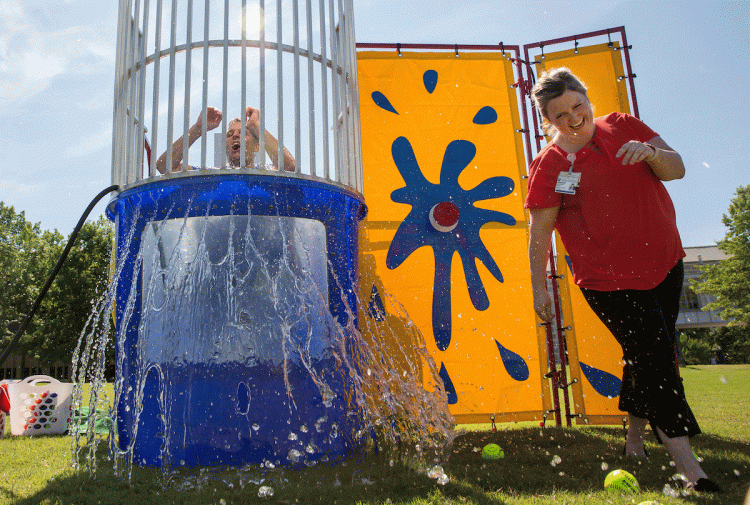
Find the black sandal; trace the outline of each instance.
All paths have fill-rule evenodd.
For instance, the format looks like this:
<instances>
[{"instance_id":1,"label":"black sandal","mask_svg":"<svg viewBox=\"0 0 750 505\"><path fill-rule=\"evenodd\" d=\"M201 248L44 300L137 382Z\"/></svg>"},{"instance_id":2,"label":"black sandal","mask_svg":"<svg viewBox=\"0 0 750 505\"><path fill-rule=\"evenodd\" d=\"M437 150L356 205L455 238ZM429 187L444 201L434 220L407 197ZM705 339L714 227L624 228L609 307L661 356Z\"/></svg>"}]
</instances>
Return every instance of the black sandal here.
<instances>
[{"instance_id":1,"label":"black sandal","mask_svg":"<svg viewBox=\"0 0 750 505\"><path fill-rule=\"evenodd\" d=\"M722 488L708 478L700 478L694 483L689 484L688 488L693 487L691 488L698 492L722 493Z\"/></svg>"}]
</instances>

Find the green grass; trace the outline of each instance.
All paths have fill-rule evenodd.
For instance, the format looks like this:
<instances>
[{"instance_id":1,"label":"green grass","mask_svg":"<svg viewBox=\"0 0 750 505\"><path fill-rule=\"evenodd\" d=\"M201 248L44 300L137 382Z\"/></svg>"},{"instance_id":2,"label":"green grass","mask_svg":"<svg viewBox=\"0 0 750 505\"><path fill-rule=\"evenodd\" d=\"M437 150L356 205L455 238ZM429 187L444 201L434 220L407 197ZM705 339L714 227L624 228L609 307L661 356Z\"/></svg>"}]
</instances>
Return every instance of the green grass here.
<instances>
[{"instance_id":1,"label":"green grass","mask_svg":"<svg viewBox=\"0 0 750 505\"><path fill-rule=\"evenodd\" d=\"M682 369L683 382L691 407L697 415L703 431L708 434L730 437L750 443L750 365L705 365L703 366L689 366Z\"/></svg>"},{"instance_id":2,"label":"green grass","mask_svg":"<svg viewBox=\"0 0 750 505\"><path fill-rule=\"evenodd\" d=\"M682 369L688 398L705 433L693 439L693 446L708 474L724 488L724 494L669 498L662 494L662 488L674 471L665 450L650 436L647 441L649 460L623 459L621 427L546 428L530 425L501 425L497 432L462 430L441 460L450 481L443 486L428 476L429 465L391 454L366 457L334 466L319 465L302 471L278 470L263 476L276 493L270 498L258 498L259 485L249 481L260 479L260 469L192 472L166 483L159 470L134 468L131 480L115 477L103 446L95 475L71 469L71 438L64 436L37 438L9 437L0 441L0 504L38 505L73 504L202 504L276 503L365 504L404 503L412 505L433 504L496 504L519 505L575 504L602 505L638 504L647 500L659 500L659 504L742 504L750 481L750 422L748 418L750 395L750 366L699 366ZM601 488L606 474L617 467L633 473L641 484L641 492L630 495L609 494ZM496 461L482 461L478 449L492 441L504 448L506 458ZM554 456L559 456L560 464L551 465Z\"/></svg>"}]
</instances>

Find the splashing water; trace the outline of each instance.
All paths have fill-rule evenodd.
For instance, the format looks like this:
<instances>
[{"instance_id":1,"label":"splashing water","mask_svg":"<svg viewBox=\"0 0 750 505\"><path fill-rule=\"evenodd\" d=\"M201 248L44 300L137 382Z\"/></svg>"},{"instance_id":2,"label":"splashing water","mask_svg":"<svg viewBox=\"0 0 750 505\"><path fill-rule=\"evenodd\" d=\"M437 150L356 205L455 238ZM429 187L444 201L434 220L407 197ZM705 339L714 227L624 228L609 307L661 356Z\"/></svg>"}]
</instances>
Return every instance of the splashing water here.
<instances>
[{"instance_id":1,"label":"splashing water","mask_svg":"<svg viewBox=\"0 0 750 505\"><path fill-rule=\"evenodd\" d=\"M257 216L248 207L246 215L191 215L192 199L184 207L163 209L162 214L183 213L181 218L154 220L135 205L128 231L119 236L118 252L137 251L128 259L118 261L108 291L98 300L75 349L75 407L82 407L83 383L91 384L90 409L106 405L117 426L109 438L109 452L118 476L130 478L133 464L160 466L166 481L174 482L180 469L225 464L238 466L239 484L260 483L279 465L310 465L348 455L356 446L371 451L406 451L406 456L425 457L428 450L438 454L453 437L453 426L439 374L419 332L399 304L383 291L384 311L371 316L358 311L352 281L334 268L327 256L328 232L320 221L290 216ZM73 440L74 465L96 471L98 446L106 437L95 433L93 415L86 430L79 430ZM116 356L115 398L108 398L104 389L107 355L114 347ZM193 477L182 481L189 488L201 488L206 479ZM335 301L341 305L338 318L328 309ZM117 312L116 332L109 315ZM123 282L141 288L123 290Z\"/></svg>"}]
</instances>

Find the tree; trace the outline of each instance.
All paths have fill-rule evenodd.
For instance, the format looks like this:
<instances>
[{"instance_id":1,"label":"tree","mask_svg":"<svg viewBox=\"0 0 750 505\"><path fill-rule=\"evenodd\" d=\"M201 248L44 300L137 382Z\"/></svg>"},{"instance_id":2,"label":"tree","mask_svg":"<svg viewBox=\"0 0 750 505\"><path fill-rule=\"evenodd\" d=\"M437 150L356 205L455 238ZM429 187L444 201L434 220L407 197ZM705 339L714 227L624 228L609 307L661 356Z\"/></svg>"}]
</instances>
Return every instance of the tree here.
<instances>
[{"instance_id":1,"label":"tree","mask_svg":"<svg viewBox=\"0 0 750 505\"><path fill-rule=\"evenodd\" d=\"M74 245L31 322L14 350L21 358L30 357L51 364L57 361L70 362L80 334L92 310L93 304L108 286L109 256L113 241L113 227L103 216L97 222L87 222L82 226ZM25 318L60 257L64 246L63 236L59 232L42 230L40 224L31 224L25 218L24 212L16 213L15 209L0 202L0 288L4 290L0 302L0 350L5 350L15 333L15 329Z\"/></svg>"},{"instance_id":2,"label":"tree","mask_svg":"<svg viewBox=\"0 0 750 505\"><path fill-rule=\"evenodd\" d=\"M748 327L750 318L750 185L739 187L722 221L728 230L724 239L718 242L718 248L730 257L716 264L700 266L702 274L695 286L698 291L716 296L716 301L706 306L704 310L721 309L721 317L731 321L730 325Z\"/></svg>"},{"instance_id":3,"label":"tree","mask_svg":"<svg viewBox=\"0 0 750 505\"><path fill-rule=\"evenodd\" d=\"M746 327L740 326L731 327L708 327L683 329L679 332L683 355L687 364L710 364L710 357L723 358L725 364L743 364L750 363L750 333ZM716 351L721 348L721 354L711 351Z\"/></svg>"},{"instance_id":4,"label":"tree","mask_svg":"<svg viewBox=\"0 0 750 505\"><path fill-rule=\"evenodd\" d=\"M0 302L0 344L4 350L15 334L15 330L25 318L42 288L62 249L62 235L57 232L42 231L39 224L32 224L26 220L24 212L16 213L15 209L0 202L0 288L3 292ZM17 349L22 356L26 356L33 343L33 337L39 326L40 319L34 319L30 323L24 336L18 343Z\"/></svg>"},{"instance_id":5,"label":"tree","mask_svg":"<svg viewBox=\"0 0 750 505\"><path fill-rule=\"evenodd\" d=\"M92 310L95 303L108 287L109 258L113 241L113 225L101 215L96 222L86 222L79 232L74 245L59 272L42 305L43 320L40 324L40 330L34 349L34 356L42 361L51 363L57 360L70 361L79 337Z\"/></svg>"}]
</instances>

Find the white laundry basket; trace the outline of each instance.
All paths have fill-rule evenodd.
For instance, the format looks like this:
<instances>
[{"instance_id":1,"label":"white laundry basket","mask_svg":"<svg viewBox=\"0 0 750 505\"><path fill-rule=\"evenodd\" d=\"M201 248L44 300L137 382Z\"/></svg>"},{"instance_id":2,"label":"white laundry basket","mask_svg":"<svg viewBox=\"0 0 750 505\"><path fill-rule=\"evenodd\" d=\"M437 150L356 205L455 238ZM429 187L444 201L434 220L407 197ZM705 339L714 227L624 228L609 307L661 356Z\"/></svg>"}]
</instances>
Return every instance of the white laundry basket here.
<instances>
[{"instance_id":1,"label":"white laundry basket","mask_svg":"<svg viewBox=\"0 0 750 505\"><path fill-rule=\"evenodd\" d=\"M73 388L73 383L62 383L56 379L45 375L35 375L8 385L8 391L10 398L10 426L12 435L25 435L30 436L60 434L66 431L71 420L71 399Z\"/></svg>"}]
</instances>

